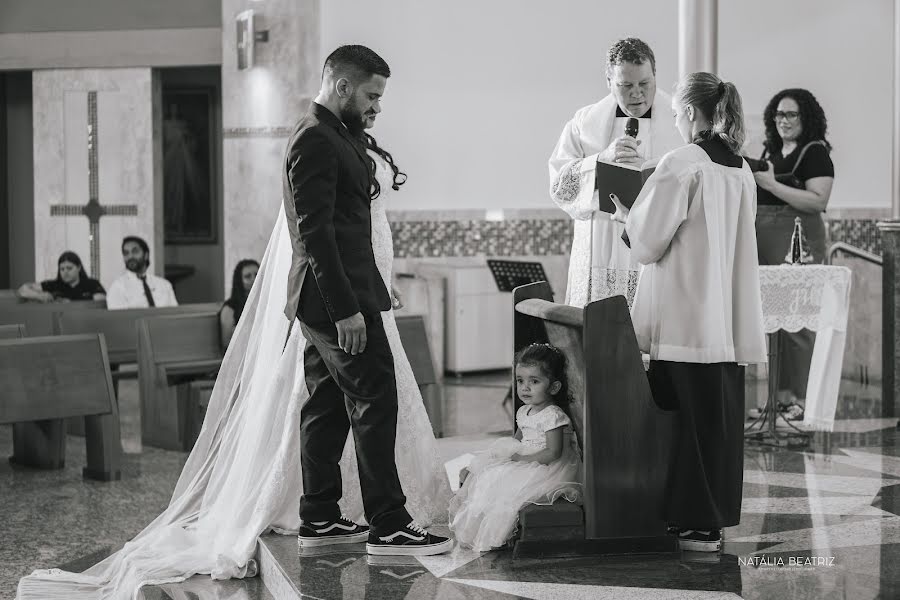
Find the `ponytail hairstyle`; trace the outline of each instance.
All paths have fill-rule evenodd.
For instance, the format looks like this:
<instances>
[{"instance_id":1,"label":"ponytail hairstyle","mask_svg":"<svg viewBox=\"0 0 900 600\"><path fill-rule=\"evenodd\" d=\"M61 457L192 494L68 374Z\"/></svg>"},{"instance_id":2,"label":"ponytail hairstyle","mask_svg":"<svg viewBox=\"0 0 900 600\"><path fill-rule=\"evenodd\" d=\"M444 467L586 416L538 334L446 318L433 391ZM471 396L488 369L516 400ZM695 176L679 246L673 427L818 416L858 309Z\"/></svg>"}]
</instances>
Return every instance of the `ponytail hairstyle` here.
<instances>
[{"instance_id":1,"label":"ponytail hairstyle","mask_svg":"<svg viewBox=\"0 0 900 600\"><path fill-rule=\"evenodd\" d=\"M553 395L553 402L568 414L567 408L570 402L569 389L566 374L566 356L557 348L547 343L534 343L521 349L515 356L514 365L537 366L552 382L559 381L561 386L558 392Z\"/></svg>"},{"instance_id":2,"label":"ponytail hairstyle","mask_svg":"<svg viewBox=\"0 0 900 600\"><path fill-rule=\"evenodd\" d=\"M675 101L682 106L692 106L710 120L712 124L711 134L718 137L733 153L738 154L745 141L744 117L741 98L733 83L723 81L714 74L705 72L697 72L686 75L676 88Z\"/></svg>"}]
</instances>

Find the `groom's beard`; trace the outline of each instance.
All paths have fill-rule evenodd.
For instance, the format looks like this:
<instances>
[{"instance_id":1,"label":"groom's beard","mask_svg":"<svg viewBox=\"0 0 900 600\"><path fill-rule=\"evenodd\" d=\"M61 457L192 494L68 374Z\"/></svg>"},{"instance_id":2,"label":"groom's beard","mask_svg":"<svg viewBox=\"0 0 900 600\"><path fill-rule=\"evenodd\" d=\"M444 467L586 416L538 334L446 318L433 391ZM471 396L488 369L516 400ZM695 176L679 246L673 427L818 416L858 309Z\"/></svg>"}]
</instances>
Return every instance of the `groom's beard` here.
<instances>
[{"instance_id":1,"label":"groom's beard","mask_svg":"<svg viewBox=\"0 0 900 600\"><path fill-rule=\"evenodd\" d=\"M364 130L366 122L362 112L349 105L340 109L340 115L341 120L347 128L351 135L358 138L361 137Z\"/></svg>"}]
</instances>

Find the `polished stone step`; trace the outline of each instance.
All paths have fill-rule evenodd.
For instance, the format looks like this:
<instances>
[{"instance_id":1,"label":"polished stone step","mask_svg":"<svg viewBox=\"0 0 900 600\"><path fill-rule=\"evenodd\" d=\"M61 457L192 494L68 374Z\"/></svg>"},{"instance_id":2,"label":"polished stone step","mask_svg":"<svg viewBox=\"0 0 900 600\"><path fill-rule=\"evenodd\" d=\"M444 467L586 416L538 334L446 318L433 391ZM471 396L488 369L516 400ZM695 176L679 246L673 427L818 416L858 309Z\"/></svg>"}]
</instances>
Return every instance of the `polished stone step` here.
<instances>
[{"instance_id":1,"label":"polished stone step","mask_svg":"<svg viewBox=\"0 0 900 600\"><path fill-rule=\"evenodd\" d=\"M222 581L214 581L207 575L197 575L184 582L154 586L147 586L141 589L141 600L184 600L188 599L209 600L218 599L241 600L274 600L274 596L269 591L260 577L254 577L241 580L237 579Z\"/></svg>"},{"instance_id":2,"label":"polished stone step","mask_svg":"<svg viewBox=\"0 0 900 600\"><path fill-rule=\"evenodd\" d=\"M293 600L303 598L434 598L432 592L441 584L416 557L368 556L364 543L331 546L299 550L295 536L265 535L260 538L258 554L260 565L260 576L275 600Z\"/></svg>"}]
</instances>

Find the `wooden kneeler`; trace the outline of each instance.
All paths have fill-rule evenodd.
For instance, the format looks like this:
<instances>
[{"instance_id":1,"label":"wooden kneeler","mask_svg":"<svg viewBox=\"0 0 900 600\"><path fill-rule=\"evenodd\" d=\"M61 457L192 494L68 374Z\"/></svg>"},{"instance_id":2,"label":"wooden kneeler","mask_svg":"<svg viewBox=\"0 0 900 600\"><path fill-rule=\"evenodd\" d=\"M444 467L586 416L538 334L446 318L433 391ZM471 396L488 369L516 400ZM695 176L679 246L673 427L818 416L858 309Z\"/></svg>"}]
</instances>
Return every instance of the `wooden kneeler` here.
<instances>
[{"instance_id":1,"label":"wooden kneeler","mask_svg":"<svg viewBox=\"0 0 900 600\"><path fill-rule=\"evenodd\" d=\"M515 350L535 342L550 342L567 356L567 375L572 400L569 410L584 466L584 498L581 506L562 501L550 506L532 505L519 512L520 532L515 547L515 556L561 554L621 554L677 551L677 539L667 533L662 515L677 413L660 409L653 400L625 298L619 295L588 304L584 309L553 303L548 283L542 282L516 288L513 293ZM522 402L515 396L516 410Z\"/></svg>"}]
</instances>

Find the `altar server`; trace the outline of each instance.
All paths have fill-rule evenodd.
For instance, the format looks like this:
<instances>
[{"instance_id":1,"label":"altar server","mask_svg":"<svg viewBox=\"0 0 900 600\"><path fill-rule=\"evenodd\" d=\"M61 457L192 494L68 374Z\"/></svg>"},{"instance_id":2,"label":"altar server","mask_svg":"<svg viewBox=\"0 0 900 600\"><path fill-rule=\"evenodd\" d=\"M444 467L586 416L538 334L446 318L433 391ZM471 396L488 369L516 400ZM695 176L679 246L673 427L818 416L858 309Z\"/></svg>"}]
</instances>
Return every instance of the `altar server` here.
<instances>
[{"instance_id":1,"label":"altar server","mask_svg":"<svg viewBox=\"0 0 900 600\"><path fill-rule=\"evenodd\" d=\"M640 348L651 356L648 376L655 401L664 409L677 410L677 430L664 515L684 550L717 551L721 546L721 528L740 523L743 466L744 364L766 361L755 226L756 186L751 170L738 153L744 141L743 111L736 87L709 73L692 73L678 85L672 105L677 129L689 144L664 155L624 221L633 259L644 265L631 312Z\"/></svg>"}]
</instances>

